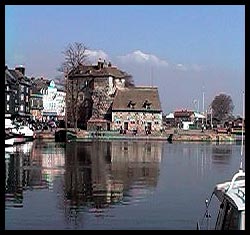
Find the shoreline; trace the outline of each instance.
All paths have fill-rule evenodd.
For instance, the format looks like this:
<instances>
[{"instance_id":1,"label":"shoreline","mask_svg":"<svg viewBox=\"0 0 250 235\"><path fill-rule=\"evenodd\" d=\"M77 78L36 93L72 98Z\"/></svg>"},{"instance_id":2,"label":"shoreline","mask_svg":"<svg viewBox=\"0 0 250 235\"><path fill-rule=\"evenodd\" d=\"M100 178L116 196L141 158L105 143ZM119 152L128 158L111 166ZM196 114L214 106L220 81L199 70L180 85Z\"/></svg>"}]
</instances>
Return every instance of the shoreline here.
<instances>
[{"instance_id":1,"label":"shoreline","mask_svg":"<svg viewBox=\"0 0 250 235\"><path fill-rule=\"evenodd\" d=\"M76 142L93 141L118 140L139 141L168 141L169 136L172 134L172 142L183 142L181 141L190 142L230 142L235 143L233 142L241 141L241 135L229 134L224 134L220 133L218 134L211 130L207 130L203 132L199 130L184 130L170 129L163 133L155 133L147 135L142 135L138 134L134 135L130 133L126 134L119 134L118 132L110 131L111 132L106 131L95 133L81 130L77 132L77 138L70 140L71 142L76 141ZM51 139L55 139L55 131L45 131L41 132L36 132L36 139L44 139L42 140ZM245 140L245 135L244 138Z\"/></svg>"}]
</instances>

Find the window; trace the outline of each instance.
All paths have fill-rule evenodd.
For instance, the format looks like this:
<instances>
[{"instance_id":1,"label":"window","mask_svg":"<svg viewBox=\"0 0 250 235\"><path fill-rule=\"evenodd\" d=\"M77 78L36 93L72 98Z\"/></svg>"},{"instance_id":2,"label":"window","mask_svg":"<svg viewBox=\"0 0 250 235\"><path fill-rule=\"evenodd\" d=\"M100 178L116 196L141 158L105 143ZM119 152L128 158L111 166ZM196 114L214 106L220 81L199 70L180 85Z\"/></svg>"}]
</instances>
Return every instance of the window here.
<instances>
[{"instance_id":1,"label":"window","mask_svg":"<svg viewBox=\"0 0 250 235\"><path fill-rule=\"evenodd\" d=\"M20 111L24 111L24 106L22 104L20 107Z\"/></svg>"},{"instance_id":2,"label":"window","mask_svg":"<svg viewBox=\"0 0 250 235\"><path fill-rule=\"evenodd\" d=\"M6 109L8 112L9 110L9 104L7 104Z\"/></svg>"},{"instance_id":3,"label":"window","mask_svg":"<svg viewBox=\"0 0 250 235\"><path fill-rule=\"evenodd\" d=\"M24 99L24 94L21 94L21 98L20 96L22 102Z\"/></svg>"},{"instance_id":4,"label":"window","mask_svg":"<svg viewBox=\"0 0 250 235\"><path fill-rule=\"evenodd\" d=\"M143 104L143 107L147 109L150 109L151 103L147 100L145 100Z\"/></svg>"},{"instance_id":5,"label":"window","mask_svg":"<svg viewBox=\"0 0 250 235\"><path fill-rule=\"evenodd\" d=\"M6 99L8 102L10 100L10 96L11 95L7 94Z\"/></svg>"},{"instance_id":6,"label":"window","mask_svg":"<svg viewBox=\"0 0 250 235\"><path fill-rule=\"evenodd\" d=\"M9 86L7 84L6 89L8 92L9 90Z\"/></svg>"}]
</instances>

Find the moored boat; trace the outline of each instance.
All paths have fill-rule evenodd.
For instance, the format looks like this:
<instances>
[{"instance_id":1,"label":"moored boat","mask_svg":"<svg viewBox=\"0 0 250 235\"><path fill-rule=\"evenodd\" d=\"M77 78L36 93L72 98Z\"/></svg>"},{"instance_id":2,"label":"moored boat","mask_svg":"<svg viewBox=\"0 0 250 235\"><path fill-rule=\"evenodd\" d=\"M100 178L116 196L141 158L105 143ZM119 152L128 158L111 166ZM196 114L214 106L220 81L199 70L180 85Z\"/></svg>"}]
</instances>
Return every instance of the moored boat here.
<instances>
[{"instance_id":1,"label":"moored boat","mask_svg":"<svg viewBox=\"0 0 250 235\"><path fill-rule=\"evenodd\" d=\"M17 127L19 128L14 129L13 128L11 132L16 135L23 136L23 139L24 137L26 141L29 141L34 139L35 138L35 134L33 130L31 130L28 126L24 126L25 125L21 126Z\"/></svg>"},{"instance_id":2,"label":"moored boat","mask_svg":"<svg viewBox=\"0 0 250 235\"><path fill-rule=\"evenodd\" d=\"M206 217L206 225L207 223L206 229L209 230L209 223L211 216L209 212L209 205L214 194L219 201L220 205L218 210L216 223L214 229L217 230L245 230L245 173L242 166L243 146L243 131L244 125L243 127L244 119L242 124L241 149L241 153L240 166L238 171L233 175L232 180L221 183L217 183L210 198L210 200L206 200L206 211L203 217L201 224L197 221L197 229L199 230L203 229L203 223ZM244 117L244 92L243 94L243 119Z\"/></svg>"},{"instance_id":3,"label":"moored boat","mask_svg":"<svg viewBox=\"0 0 250 235\"><path fill-rule=\"evenodd\" d=\"M5 133L5 147L9 147L14 145L15 138L13 134L9 133Z\"/></svg>"},{"instance_id":4,"label":"moored boat","mask_svg":"<svg viewBox=\"0 0 250 235\"><path fill-rule=\"evenodd\" d=\"M197 226L198 230L206 229L206 230L210 229L208 226L210 218L209 207L213 195L215 195L220 202L220 206L218 211L216 223L214 229L217 230L245 230L245 173L241 168L233 177L231 181L220 183L216 185L211 196L210 201L206 200L206 211L202 220L201 225L198 221ZM207 226L208 227L204 228L203 223L206 217L207 222Z\"/></svg>"}]
</instances>

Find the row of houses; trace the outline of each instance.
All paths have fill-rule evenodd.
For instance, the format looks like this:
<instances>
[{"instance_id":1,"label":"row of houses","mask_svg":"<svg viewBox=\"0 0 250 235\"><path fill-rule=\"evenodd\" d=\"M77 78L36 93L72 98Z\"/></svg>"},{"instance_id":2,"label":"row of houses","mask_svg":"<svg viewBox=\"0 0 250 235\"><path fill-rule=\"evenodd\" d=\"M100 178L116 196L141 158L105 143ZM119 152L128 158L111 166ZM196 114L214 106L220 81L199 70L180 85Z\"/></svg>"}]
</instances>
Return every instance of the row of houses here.
<instances>
[{"instance_id":1,"label":"row of houses","mask_svg":"<svg viewBox=\"0 0 250 235\"><path fill-rule=\"evenodd\" d=\"M212 117L211 113L205 113L205 115L199 113L192 110L184 109L180 109L173 112L172 112L167 115L163 115L163 125L166 127L179 127L184 129L188 129L193 128L193 129L202 128L203 125L207 128L211 129L216 128L227 128L240 127L242 124L242 117L233 117L233 116L229 118L225 121L223 122L214 117Z\"/></svg>"},{"instance_id":2,"label":"row of houses","mask_svg":"<svg viewBox=\"0 0 250 235\"><path fill-rule=\"evenodd\" d=\"M25 75L25 68L22 66L17 67L14 69L9 69L6 65L5 70L5 119L9 119L22 121L29 120L34 120L45 121L53 117L57 119L64 119L65 113L65 89L63 85L59 84L55 85L55 81L41 78L36 78L32 77L30 78Z\"/></svg>"},{"instance_id":3,"label":"row of houses","mask_svg":"<svg viewBox=\"0 0 250 235\"><path fill-rule=\"evenodd\" d=\"M186 124L200 128L203 123L207 124L211 126L211 118L191 110L184 109L176 110L168 115L163 115L161 104L157 87L149 86L135 86L130 75L114 66L110 63L106 64L105 61L100 60L94 65L80 65L75 69L69 72L63 83L60 83L55 80L42 78L26 77L24 66L17 66L14 70L5 66L5 118L10 119L47 121L51 119L56 120L62 120L66 121L68 127L93 131L102 130L119 130L123 132L131 131L136 133L161 131L166 127L182 127L181 125ZM242 120L235 119L230 121L235 124L225 123L229 125L234 126ZM212 124L215 128L220 121L213 118Z\"/></svg>"},{"instance_id":4,"label":"row of houses","mask_svg":"<svg viewBox=\"0 0 250 235\"><path fill-rule=\"evenodd\" d=\"M68 127L75 127L88 130L120 130L142 132L146 130L155 131L160 131L162 128L162 110L157 87L145 86L134 86L132 76L114 66L106 63L100 59L96 65L79 65L74 71L70 71L64 84L57 83L53 80L41 78L28 78L25 74L25 68L20 66L13 69L5 68L5 118L14 119L30 119L44 121L52 118L55 120L66 120Z\"/></svg>"}]
</instances>

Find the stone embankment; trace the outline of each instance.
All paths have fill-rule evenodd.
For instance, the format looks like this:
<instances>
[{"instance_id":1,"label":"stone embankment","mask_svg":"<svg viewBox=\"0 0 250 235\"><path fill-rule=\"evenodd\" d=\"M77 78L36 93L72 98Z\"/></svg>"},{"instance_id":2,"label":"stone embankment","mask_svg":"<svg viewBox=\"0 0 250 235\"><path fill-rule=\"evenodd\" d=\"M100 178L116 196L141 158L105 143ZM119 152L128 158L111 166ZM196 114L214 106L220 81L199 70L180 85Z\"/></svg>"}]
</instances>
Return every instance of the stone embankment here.
<instances>
[{"instance_id":1,"label":"stone embankment","mask_svg":"<svg viewBox=\"0 0 250 235\"><path fill-rule=\"evenodd\" d=\"M77 130L77 141L92 140L157 140L161 140L166 141L172 133L172 141L192 141L225 142L233 142L239 140L239 136L228 134L218 134L211 130L206 130L202 133L201 130L184 130L173 128L174 129L169 129L164 132L160 133L154 133L147 135L143 133L134 135L133 133L119 134L119 132L110 131L110 132L106 131L100 132L90 132L82 130ZM41 131L36 133L36 139L55 139L55 130L51 131Z\"/></svg>"}]
</instances>

